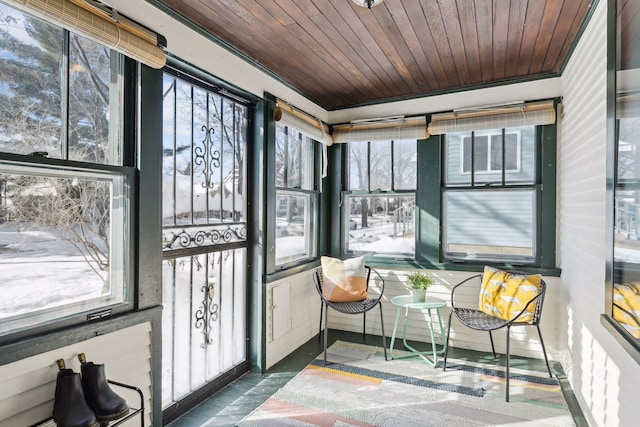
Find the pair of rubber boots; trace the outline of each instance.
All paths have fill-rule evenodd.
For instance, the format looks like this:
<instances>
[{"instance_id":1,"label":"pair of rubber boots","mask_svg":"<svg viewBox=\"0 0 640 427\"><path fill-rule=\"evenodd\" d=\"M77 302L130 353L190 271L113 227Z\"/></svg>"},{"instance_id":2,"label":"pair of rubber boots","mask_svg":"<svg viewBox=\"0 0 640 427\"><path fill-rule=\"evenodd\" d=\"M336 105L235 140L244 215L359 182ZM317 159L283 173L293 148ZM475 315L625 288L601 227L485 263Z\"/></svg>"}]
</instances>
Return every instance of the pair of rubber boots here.
<instances>
[{"instance_id":1,"label":"pair of rubber boots","mask_svg":"<svg viewBox=\"0 0 640 427\"><path fill-rule=\"evenodd\" d=\"M78 357L81 363L81 373L76 373L71 369L66 369L63 358L57 361L60 370L57 375L53 413L53 418L58 427L96 427L102 423L118 419L127 414L129 410L129 406L126 400L116 394L110 387L106 378L104 365L86 361L85 354L81 353Z\"/></svg>"}]
</instances>

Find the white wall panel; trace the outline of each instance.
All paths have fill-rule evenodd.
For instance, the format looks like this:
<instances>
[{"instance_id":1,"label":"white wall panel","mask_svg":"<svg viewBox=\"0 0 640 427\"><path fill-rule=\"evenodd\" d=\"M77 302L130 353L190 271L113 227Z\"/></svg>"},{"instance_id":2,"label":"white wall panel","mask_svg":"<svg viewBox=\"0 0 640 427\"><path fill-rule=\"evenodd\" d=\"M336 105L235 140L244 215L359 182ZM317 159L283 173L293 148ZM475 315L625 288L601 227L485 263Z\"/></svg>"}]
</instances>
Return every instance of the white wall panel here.
<instances>
[{"instance_id":1,"label":"white wall panel","mask_svg":"<svg viewBox=\"0 0 640 427\"><path fill-rule=\"evenodd\" d=\"M113 333L96 337L89 340L20 360L0 367L0 427L11 427L31 425L52 415L56 379L58 368L56 363L57 359L64 359L67 367L79 373L80 367L77 354L84 352L88 360L105 366L105 371L108 379L136 386L142 390L145 400L145 425L151 425L151 323L144 323ZM113 390L128 400L132 407L139 407L139 398L136 392L113 386ZM122 425L127 426L140 426L139 415Z\"/></svg>"},{"instance_id":2,"label":"white wall panel","mask_svg":"<svg viewBox=\"0 0 640 427\"><path fill-rule=\"evenodd\" d=\"M318 333L320 310L320 300L314 285L312 277L312 270L267 284L267 298L266 331L274 331L274 320L278 325L275 329L278 333L274 335L267 333L266 368L268 369ZM282 329L282 322L288 317L292 318L289 330L285 332ZM274 295L282 300L273 300ZM290 307L286 306L287 301L291 301ZM290 290L290 294L282 291Z\"/></svg>"},{"instance_id":3,"label":"white wall panel","mask_svg":"<svg viewBox=\"0 0 640 427\"><path fill-rule=\"evenodd\" d=\"M600 1L588 27L581 39L562 77L563 89L563 113L561 119L561 135L559 147L559 249L562 274L558 298L563 302L559 307L560 359L582 409L591 426L626 426L637 425L640 413L636 398L640 393L640 368L600 324L600 315L604 312L606 232L606 49L606 2Z\"/></svg>"}]
</instances>

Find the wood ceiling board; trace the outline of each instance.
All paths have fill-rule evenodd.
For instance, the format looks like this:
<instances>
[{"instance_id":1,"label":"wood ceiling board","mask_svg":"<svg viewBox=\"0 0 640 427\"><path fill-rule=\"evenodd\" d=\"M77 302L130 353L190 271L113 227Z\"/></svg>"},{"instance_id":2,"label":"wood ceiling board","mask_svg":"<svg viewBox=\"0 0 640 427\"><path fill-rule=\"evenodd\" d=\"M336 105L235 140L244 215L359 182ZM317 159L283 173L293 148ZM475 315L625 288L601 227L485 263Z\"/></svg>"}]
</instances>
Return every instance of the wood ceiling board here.
<instances>
[{"instance_id":1,"label":"wood ceiling board","mask_svg":"<svg viewBox=\"0 0 640 427\"><path fill-rule=\"evenodd\" d=\"M457 10L463 42L465 57L469 74L469 79L471 84L477 84L482 83L482 70L480 61L479 46L479 36L477 27L477 23L475 7L475 2L457 1Z\"/></svg>"},{"instance_id":2,"label":"wood ceiling board","mask_svg":"<svg viewBox=\"0 0 640 427\"><path fill-rule=\"evenodd\" d=\"M475 2L476 22L476 27L478 34L478 44L481 80L484 84L490 82L494 79L493 64L493 40L494 36L493 17L493 2L489 1Z\"/></svg>"},{"instance_id":3,"label":"wood ceiling board","mask_svg":"<svg viewBox=\"0 0 640 427\"><path fill-rule=\"evenodd\" d=\"M506 43L507 47L506 51L505 74L506 79L518 77L517 73L518 61L521 55L521 51L523 32L525 28L525 21L528 2L518 0L511 2L509 13L509 24ZM531 0L534 1L541 1L539 0Z\"/></svg>"},{"instance_id":4,"label":"wood ceiling board","mask_svg":"<svg viewBox=\"0 0 640 427\"><path fill-rule=\"evenodd\" d=\"M532 57L535 51L539 35L539 31L525 31L522 38L517 67L516 71L516 75L521 76L525 76L529 73ZM529 1L527 7L525 22L524 24L525 28L540 28L547 2L538 0L539 1Z\"/></svg>"},{"instance_id":5,"label":"wood ceiling board","mask_svg":"<svg viewBox=\"0 0 640 427\"><path fill-rule=\"evenodd\" d=\"M524 80L559 73L589 10L591 0L387 0L370 10L357 6L350 0L272 0L266 1L244 0L147 0L168 7L246 58L292 87L323 108L330 110L430 95L444 92Z\"/></svg>"},{"instance_id":6,"label":"wood ceiling board","mask_svg":"<svg viewBox=\"0 0 640 427\"><path fill-rule=\"evenodd\" d=\"M459 80L458 85L462 87L468 86L471 84L462 34L455 1L450 0L448 1L443 1L439 3L442 20L445 29L446 39L452 54L456 72Z\"/></svg>"}]
</instances>

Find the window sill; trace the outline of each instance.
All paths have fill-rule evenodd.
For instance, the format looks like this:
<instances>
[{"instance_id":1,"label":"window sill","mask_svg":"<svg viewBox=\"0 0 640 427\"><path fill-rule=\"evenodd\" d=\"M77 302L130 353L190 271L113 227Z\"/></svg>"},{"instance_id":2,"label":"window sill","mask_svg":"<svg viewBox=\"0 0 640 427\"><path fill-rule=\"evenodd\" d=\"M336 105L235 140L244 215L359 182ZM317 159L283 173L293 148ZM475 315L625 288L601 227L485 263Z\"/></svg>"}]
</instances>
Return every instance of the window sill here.
<instances>
[{"instance_id":1,"label":"window sill","mask_svg":"<svg viewBox=\"0 0 640 427\"><path fill-rule=\"evenodd\" d=\"M160 321L162 306L155 306L139 311L129 312L97 321L89 322L59 330L51 330L38 335L27 337L0 345L0 366L19 360L87 340L96 336L111 333L127 327L150 321Z\"/></svg>"},{"instance_id":2,"label":"window sill","mask_svg":"<svg viewBox=\"0 0 640 427\"><path fill-rule=\"evenodd\" d=\"M310 259L304 260L299 263L292 265L285 265L281 267L278 267L278 271L273 272L265 275L264 278L264 282L268 283L297 274L301 273L308 270L313 269L320 266L320 262L319 258Z\"/></svg>"},{"instance_id":3,"label":"window sill","mask_svg":"<svg viewBox=\"0 0 640 427\"><path fill-rule=\"evenodd\" d=\"M602 314L600 320L605 329L610 332L613 337L634 360L640 365L640 343L629 336L627 332L614 320L609 316L605 314Z\"/></svg>"}]
</instances>

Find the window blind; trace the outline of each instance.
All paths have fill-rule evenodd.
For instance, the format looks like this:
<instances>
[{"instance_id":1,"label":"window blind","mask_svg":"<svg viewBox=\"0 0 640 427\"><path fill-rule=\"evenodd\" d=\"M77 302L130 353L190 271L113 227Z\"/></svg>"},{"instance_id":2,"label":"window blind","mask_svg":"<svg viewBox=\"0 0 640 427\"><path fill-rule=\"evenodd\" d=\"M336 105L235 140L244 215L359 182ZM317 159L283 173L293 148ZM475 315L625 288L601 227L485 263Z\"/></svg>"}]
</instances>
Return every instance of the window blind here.
<instances>
[{"instance_id":1,"label":"window blind","mask_svg":"<svg viewBox=\"0 0 640 427\"><path fill-rule=\"evenodd\" d=\"M281 122L285 125L292 128L321 143L323 148L322 153L323 157L322 168L322 176L324 179L327 175L328 161L328 152L327 147L332 144L332 141L328 126L319 119L313 117L293 107L289 104L277 98L276 103L277 105L272 116L276 122Z\"/></svg>"},{"instance_id":2,"label":"window blind","mask_svg":"<svg viewBox=\"0 0 640 427\"><path fill-rule=\"evenodd\" d=\"M458 132L492 129L530 125L542 125L556 123L556 113L553 101L543 101L541 102L523 103L501 107L478 108L433 115L428 128L430 134L442 134Z\"/></svg>"},{"instance_id":3,"label":"window blind","mask_svg":"<svg viewBox=\"0 0 640 427\"><path fill-rule=\"evenodd\" d=\"M88 39L104 45L153 68L162 68L166 62L165 54L158 45L158 35L117 14L117 12L105 7L100 7L99 3L89 0L0 0L5 4L59 26Z\"/></svg>"},{"instance_id":4,"label":"window blind","mask_svg":"<svg viewBox=\"0 0 640 427\"><path fill-rule=\"evenodd\" d=\"M289 127L291 127L313 139L325 145L331 145L332 141L329 132L328 126L320 120L305 113L280 100L277 100L277 106L274 112L274 121L280 122Z\"/></svg>"},{"instance_id":5,"label":"window blind","mask_svg":"<svg viewBox=\"0 0 640 427\"><path fill-rule=\"evenodd\" d=\"M403 116L385 118L357 121L342 125L334 125L332 134L334 143L363 142L413 139L425 139L429 137L427 130L426 121L425 117L404 118Z\"/></svg>"}]
</instances>

